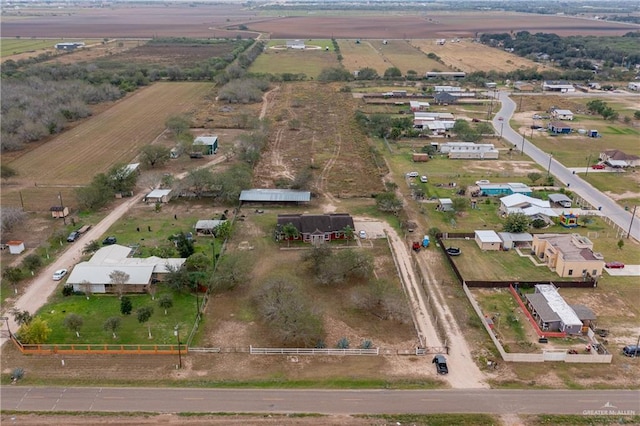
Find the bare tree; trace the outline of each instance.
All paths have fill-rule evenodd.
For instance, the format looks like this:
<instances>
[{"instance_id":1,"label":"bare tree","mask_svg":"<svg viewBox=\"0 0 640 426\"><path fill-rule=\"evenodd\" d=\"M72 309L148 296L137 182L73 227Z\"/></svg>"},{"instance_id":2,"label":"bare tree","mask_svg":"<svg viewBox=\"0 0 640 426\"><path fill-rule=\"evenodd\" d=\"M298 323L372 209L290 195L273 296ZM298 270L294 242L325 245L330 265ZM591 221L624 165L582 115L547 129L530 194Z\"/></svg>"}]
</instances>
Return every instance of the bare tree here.
<instances>
[{"instance_id":1,"label":"bare tree","mask_svg":"<svg viewBox=\"0 0 640 426\"><path fill-rule=\"evenodd\" d=\"M116 333L117 330L120 326L121 321L119 317L110 317L104 322L103 327L106 331L110 331L112 334L114 339L117 338Z\"/></svg>"},{"instance_id":2,"label":"bare tree","mask_svg":"<svg viewBox=\"0 0 640 426\"><path fill-rule=\"evenodd\" d=\"M130 276L126 273L122 271L116 270L109 274L110 282L113 287L114 291L118 296L121 300L125 292L126 287L126 283L130 280Z\"/></svg>"},{"instance_id":3,"label":"bare tree","mask_svg":"<svg viewBox=\"0 0 640 426\"><path fill-rule=\"evenodd\" d=\"M92 295L92 285L89 281L85 280L84 280L79 284L79 288L84 292L87 299L88 300L89 300L91 295Z\"/></svg>"},{"instance_id":4,"label":"bare tree","mask_svg":"<svg viewBox=\"0 0 640 426\"><path fill-rule=\"evenodd\" d=\"M163 173L159 171L149 171L144 173L138 178L137 182L139 185L152 190L156 188L161 184L163 177Z\"/></svg>"},{"instance_id":5,"label":"bare tree","mask_svg":"<svg viewBox=\"0 0 640 426\"><path fill-rule=\"evenodd\" d=\"M70 313L65 317L64 322L65 327L76 333L76 337L80 338L79 331L83 324L83 318L79 315L74 313Z\"/></svg>"},{"instance_id":6,"label":"bare tree","mask_svg":"<svg viewBox=\"0 0 640 426\"><path fill-rule=\"evenodd\" d=\"M4 232L8 232L16 226L21 223L26 219L27 215L22 208L7 206L8 207L3 207L0 211L0 229Z\"/></svg>"}]
</instances>

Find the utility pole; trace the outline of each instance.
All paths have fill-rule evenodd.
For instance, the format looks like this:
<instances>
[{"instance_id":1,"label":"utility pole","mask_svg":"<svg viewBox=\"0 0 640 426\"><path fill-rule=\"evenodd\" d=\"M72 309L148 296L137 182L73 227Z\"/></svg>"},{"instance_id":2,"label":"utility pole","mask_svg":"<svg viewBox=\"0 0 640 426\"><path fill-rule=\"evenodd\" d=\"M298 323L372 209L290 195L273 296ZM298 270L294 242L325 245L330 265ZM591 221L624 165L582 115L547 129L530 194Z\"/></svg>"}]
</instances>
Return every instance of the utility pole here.
<instances>
[{"instance_id":1,"label":"utility pole","mask_svg":"<svg viewBox=\"0 0 640 426\"><path fill-rule=\"evenodd\" d=\"M637 206L638 205L636 205L633 210L628 232L627 235L627 240L628 238L629 240L632 227L633 222L635 217Z\"/></svg>"},{"instance_id":2,"label":"utility pole","mask_svg":"<svg viewBox=\"0 0 640 426\"><path fill-rule=\"evenodd\" d=\"M551 176L550 175L550 169L553 156L552 154L549 154L549 160L547 173L547 177Z\"/></svg>"},{"instance_id":3,"label":"utility pole","mask_svg":"<svg viewBox=\"0 0 640 426\"><path fill-rule=\"evenodd\" d=\"M524 155L525 138L525 133L523 132L522 138L522 142L521 155Z\"/></svg>"},{"instance_id":4,"label":"utility pole","mask_svg":"<svg viewBox=\"0 0 640 426\"><path fill-rule=\"evenodd\" d=\"M585 176L585 178L588 174L588 172L590 165L591 154L589 154L586 167Z\"/></svg>"},{"instance_id":5,"label":"utility pole","mask_svg":"<svg viewBox=\"0 0 640 426\"><path fill-rule=\"evenodd\" d=\"M66 226L66 218L64 210L63 200L61 194L61 192L60 191L58 197L60 201L61 212L62 211L63 222Z\"/></svg>"},{"instance_id":6,"label":"utility pole","mask_svg":"<svg viewBox=\"0 0 640 426\"><path fill-rule=\"evenodd\" d=\"M179 359L179 363L178 368L181 369L182 367L181 349L180 345L181 345L179 333L179 327L177 324L174 329L174 334L177 338L178 350Z\"/></svg>"}]
</instances>

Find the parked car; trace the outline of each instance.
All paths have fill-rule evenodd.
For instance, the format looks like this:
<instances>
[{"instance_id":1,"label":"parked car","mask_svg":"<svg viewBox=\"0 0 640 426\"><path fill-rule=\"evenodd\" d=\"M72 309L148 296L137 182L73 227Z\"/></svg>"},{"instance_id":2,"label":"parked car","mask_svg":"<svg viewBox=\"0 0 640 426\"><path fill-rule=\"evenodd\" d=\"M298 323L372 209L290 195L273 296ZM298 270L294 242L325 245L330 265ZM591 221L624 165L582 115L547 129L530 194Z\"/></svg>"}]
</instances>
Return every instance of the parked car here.
<instances>
[{"instance_id":1,"label":"parked car","mask_svg":"<svg viewBox=\"0 0 640 426\"><path fill-rule=\"evenodd\" d=\"M459 256L461 253L461 249L456 247L450 247L446 249L446 252L451 256Z\"/></svg>"},{"instance_id":2,"label":"parked car","mask_svg":"<svg viewBox=\"0 0 640 426\"><path fill-rule=\"evenodd\" d=\"M601 170L605 169L606 167L606 165L604 164L596 164L591 166L592 169Z\"/></svg>"},{"instance_id":3,"label":"parked car","mask_svg":"<svg viewBox=\"0 0 640 426\"><path fill-rule=\"evenodd\" d=\"M438 374L448 374L448 367L446 362L446 358L442 355L437 355L433 358L432 363L437 365L436 366L436 370Z\"/></svg>"},{"instance_id":4,"label":"parked car","mask_svg":"<svg viewBox=\"0 0 640 426\"><path fill-rule=\"evenodd\" d=\"M359 232L359 236L361 239L365 239L367 238L367 234L365 230L360 230Z\"/></svg>"},{"instance_id":5,"label":"parked car","mask_svg":"<svg viewBox=\"0 0 640 426\"><path fill-rule=\"evenodd\" d=\"M628 345L623 348L622 353L626 356L633 357L640 356L640 346L634 345Z\"/></svg>"},{"instance_id":6,"label":"parked car","mask_svg":"<svg viewBox=\"0 0 640 426\"><path fill-rule=\"evenodd\" d=\"M485 179L481 179L483 180L479 180L475 182L476 185L485 184L490 184L490 181Z\"/></svg>"},{"instance_id":7,"label":"parked car","mask_svg":"<svg viewBox=\"0 0 640 426\"><path fill-rule=\"evenodd\" d=\"M428 179L426 175L424 175L420 177L420 181L423 183L427 183L428 181Z\"/></svg>"},{"instance_id":8,"label":"parked car","mask_svg":"<svg viewBox=\"0 0 640 426\"><path fill-rule=\"evenodd\" d=\"M80 233L77 231L72 231L67 238L67 242L73 242L77 240L80 236Z\"/></svg>"},{"instance_id":9,"label":"parked car","mask_svg":"<svg viewBox=\"0 0 640 426\"><path fill-rule=\"evenodd\" d=\"M498 116L498 121L503 121L504 119L504 118L500 116L499 118Z\"/></svg>"},{"instance_id":10,"label":"parked car","mask_svg":"<svg viewBox=\"0 0 640 426\"><path fill-rule=\"evenodd\" d=\"M625 267L624 263L615 261L611 262L609 262L605 263L605 268L610 269L622 269Z\"/></svg>"},{"instance_id":11,"label":"parked car","mask_svg":"<svg viewBox=\"0 0 640 426\"><path fill-rule=\"evenodd\" d=\"M109 236L105 238L102 243L104 245L111 245L116 243L117 241L116 237L112 236Z\"/></svg>"},{"instance_id":12,"label":"parked car","mask_svg":"<svg viewBox=\"0 0 640 426\"><path fill-rule=\"evenodd\" d=\"M406 175L407 177L414 178L419 176L418 172L414 171L410 172L409 171Z\"/></svg>"},{"instance_id":13,"label":"parked car","mask_svg":"<svg viewBox=\"0 0 640 426\"><path fill-rule=\"evenodd\" d=\"M68 272L67 269L62 269L55 271L52 278L53 278L54 281L58 281L62 279L67 273Z\"/></svg>"}]
</instances>

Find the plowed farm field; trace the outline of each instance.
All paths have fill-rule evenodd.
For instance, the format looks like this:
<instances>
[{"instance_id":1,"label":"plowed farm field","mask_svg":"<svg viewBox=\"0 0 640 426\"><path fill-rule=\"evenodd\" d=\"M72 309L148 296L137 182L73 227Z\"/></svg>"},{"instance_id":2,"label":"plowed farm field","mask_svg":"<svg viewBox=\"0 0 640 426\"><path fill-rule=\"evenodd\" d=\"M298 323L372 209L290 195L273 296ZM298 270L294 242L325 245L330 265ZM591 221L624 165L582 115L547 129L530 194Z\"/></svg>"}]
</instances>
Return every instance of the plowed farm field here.
<instances>
[{"instance_id":1,"label":"plowed farm field","mask_svg":"<svg viewBox=\"0 0 640 426\"><path fill-rule=\"evenodd\" d=\"M497 48L493 48L467 39L456 42L447 41L444 45L436 45L435 40L412 40L411 44L421 51L425 53L433 52L441 58L444 63L453 69L458 69L464 72L487 71L510 72L518 69L537 68L546 68L546 66Z\"/></svg>"},{"instance_id":2,"label":"plowed farm field","mask_svg":"<svg viewBox=\"0 0 640 426\"><path fill-rule=\"evenodd\" d=\"M21 205L10 201L18 196L17 191L21 190L24 197L29 199L42 198L46 200L41 208L32 205L31 210L48 210L60 188L80 186L89 183L95 174L105 172L116 163L128 163L135 159L142 147L153 142L155 138L165 130L165 121L171 115L194 112L195 106L214 86L210 83L156 83L116 103L108 109L8 163L13 168L18 172L18 176L12 179L13 185L2 185L3 205ZM55 196L48 196L41 191L48 187ZM66 199L67 204L73 205L73 199Z\"/></svg>"}]
</instances>

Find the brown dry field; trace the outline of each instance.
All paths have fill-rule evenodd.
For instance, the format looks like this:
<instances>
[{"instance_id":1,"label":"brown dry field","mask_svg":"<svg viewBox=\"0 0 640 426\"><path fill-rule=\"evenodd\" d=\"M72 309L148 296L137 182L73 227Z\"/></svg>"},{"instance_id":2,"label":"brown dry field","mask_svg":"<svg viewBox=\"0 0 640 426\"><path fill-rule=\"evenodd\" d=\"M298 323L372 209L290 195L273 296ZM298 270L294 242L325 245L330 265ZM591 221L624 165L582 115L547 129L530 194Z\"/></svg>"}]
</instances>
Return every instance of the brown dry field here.
<instances>
[{"instance_id":1,"label":"brown dry field","mask_svg":"<svg viewBox=\"0 0 640 426\"><path fill-rule=\"evenodd\" d=\"M235 47L233 43L221 43L217 44L163 44L159 43L149 44L143 44L127 50L115 55L109 55L108 61L127 63L136 63L148 66L158 65L163 66L175 65L182 66L190 66L195 62L204 61L213 57L221 57L232 52Z\"/></svg>"},{"instance_id":2,"label":"brown dry field","mask_svg":"<svg viewBox=\"0 0 640 426\"><path fill-rule=\"evenodd\" d=\"M603 35L620 35L638 28L638 26L564 16L535 15L500 12L433 12L426 16L387 14L361 16L265 17L252 10L245 9L240 5L228 4L208 5L200 4L155 6L124 4L105 8L30 9L2 15L1 20L3 37L129 37L183 36L205 38L214 37L256 37L256 32L269 33L272 38L322 38L425 39L457 37L473 37L478 33L492 32L496 33L525 30L532 32L552 32L563 36L580 34ZM250 31L234 30L241 24L246 25Z\"/></svg>"},{"instance_id":3,"label":"brown dry field","mask_svg":"<svg viewBox=\"0 0 640 426\"><path fill-rule=\"evenodd\" d=\"M129 163L136 157L143 146L150 143L165 130L165 120L172 115L193 112L197 104L214 86L210 83L156 83L120 100L104 111L86 120L34 149L28 149L2 159L18 172L18 176L11 179L10 184L2 184L2 204L20 206L18 190L30 204L24 207L31 211L46 211L56 203L58 192L62 190L65 203L72 208L77 206L71 194L73 187L89 183L93 176L118 163Z\"/></svg>"},{"instance_id":4,"label":"brown dry field","mask_svg":"<svg viewBox=\"0 0 640 426\"><path fill-rule=\"evenodd\" d=\"M399 68L404 76L408 70L412 70L416 71L418 75L423 75L428 71L450 71L446 66L434 60L427 57L428 52L424 53L414 47L408 42L404 40L390 40L387 45L380 44L378 50L391 65Z\"/></svg>"},{"instance_id":5,"label":"brown dry field","mask_svg":"<svg viewBox=\"0 0 640 426\"><path fill-rule=\"evenodd\" d=\"M443 61L447 65L453 69L458 69L464 72L486 71L509 72L517 69L538 68L544 69L546 66L504 51L465 39L458 42L453 43L449 41L444 45L436 45L435 40L412 40L411 44L426 53L432 52L438 55Z\"/></svg>"},{"instance_id":6,"label":"brown dry field","mask_svg":"<svg viewBox=\"0 0 640 426\"><path fill-rule=\"evenodd\" d=\"M314 180L313 191L320 193L328 192L336 197L367 197L382 190L381 175L386 173L386 169L378 169L372 159L368 139L355 121L354 116L358 103L351 94L339 92L340 84L320 84L311 82L284 84L269 94L269 115L273 121L269 142L254 172L254 182L260 187L274 187L274 181L279 178L292 179L304 168L312 167ZM299 130L290 129L293 119L301 123Z\"/></svg>"}]
</instances>

